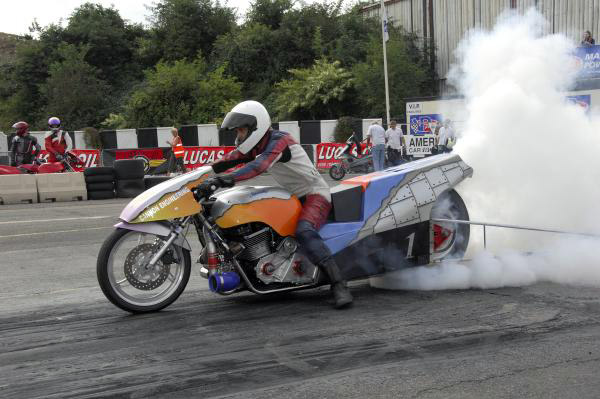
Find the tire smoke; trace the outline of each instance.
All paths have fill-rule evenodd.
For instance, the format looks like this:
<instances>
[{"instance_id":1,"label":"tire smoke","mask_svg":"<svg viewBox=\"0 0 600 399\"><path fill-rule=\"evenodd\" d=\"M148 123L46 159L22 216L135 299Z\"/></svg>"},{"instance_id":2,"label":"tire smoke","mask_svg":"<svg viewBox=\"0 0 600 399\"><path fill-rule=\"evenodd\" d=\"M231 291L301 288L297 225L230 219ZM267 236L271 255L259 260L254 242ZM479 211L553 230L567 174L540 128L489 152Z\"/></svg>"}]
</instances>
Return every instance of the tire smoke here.
<instances>
[{"instance_id":1,"label":"tire smoke","mask_svg":"<svg viewBox=\"0 0 600 399\"><path fill-rule=\"evenodd\" d=\"M547 29L547 21L533 8L523 15L504 13L491 31L471 31L462 41L456 53L461 61L450 73L450 81L464 95L467 117L454 149L474 170L474 178L465 180L458 188L473 220L596 234L600 233L600 118L594 111L594 103L588 113L582 108L566 101L566 92L574 86L577 70L573 55L576 44L561 34L543 34ZM528 233L505 229L494 231L492 252L482 250L480 230L473 226L471 230L470 262L444 261L441 265L407 269L370 280L373 286L384 288L433 290L442 289L486 288L526 285L541 281L569 284L600 286L600 240L571 236Z\"/></svg>"}]
</instances>

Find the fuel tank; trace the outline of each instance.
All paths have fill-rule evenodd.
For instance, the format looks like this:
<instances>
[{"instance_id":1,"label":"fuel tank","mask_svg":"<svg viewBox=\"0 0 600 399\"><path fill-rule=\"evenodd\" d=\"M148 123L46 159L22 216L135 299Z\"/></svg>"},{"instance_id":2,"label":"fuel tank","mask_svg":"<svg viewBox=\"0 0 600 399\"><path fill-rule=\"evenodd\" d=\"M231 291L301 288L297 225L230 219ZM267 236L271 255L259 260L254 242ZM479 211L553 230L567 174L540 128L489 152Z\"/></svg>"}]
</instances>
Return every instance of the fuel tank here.
<instances>
[{"instance_id":1,"label":"fuel tank","mask_svg":"<svg viewBox=\"0 0 600 399\"><path fill-rule=\"evenodd\" d=\"M259 186L239 186L221 192L215 195L216 201L212 207L211 214L217 225L223 228L228 228L252 222L261 222L267 224L280 235L284 237L294 235L297 223L302 207L299 200L284 189L279 187Z\"/></svg>"}]
</instances>

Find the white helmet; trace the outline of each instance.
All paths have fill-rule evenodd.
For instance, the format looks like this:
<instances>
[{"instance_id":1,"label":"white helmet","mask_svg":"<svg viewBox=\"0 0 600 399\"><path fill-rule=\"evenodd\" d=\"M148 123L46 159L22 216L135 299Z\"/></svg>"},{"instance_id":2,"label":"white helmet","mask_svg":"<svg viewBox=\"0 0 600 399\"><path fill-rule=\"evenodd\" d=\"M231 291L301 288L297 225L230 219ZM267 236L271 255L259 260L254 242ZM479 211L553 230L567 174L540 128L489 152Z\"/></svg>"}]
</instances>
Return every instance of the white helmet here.
<instances>
[{"instance_id":1,"label":"white helmet","mask_svg":"<svg viewBox=\"0 0 600 399\"><path fill-rule=\"evenodd\" d=\"M248 127L248 133L245 140L241 142L236 141L237 150L244 154L246 154L254 148L264 136L271 126L271 120L267 110L261 103L254 101L245 101L236 105L225 117L221 126L221 130L232 131L236 128L243 127Z\"/></svg>"}]
</instances>

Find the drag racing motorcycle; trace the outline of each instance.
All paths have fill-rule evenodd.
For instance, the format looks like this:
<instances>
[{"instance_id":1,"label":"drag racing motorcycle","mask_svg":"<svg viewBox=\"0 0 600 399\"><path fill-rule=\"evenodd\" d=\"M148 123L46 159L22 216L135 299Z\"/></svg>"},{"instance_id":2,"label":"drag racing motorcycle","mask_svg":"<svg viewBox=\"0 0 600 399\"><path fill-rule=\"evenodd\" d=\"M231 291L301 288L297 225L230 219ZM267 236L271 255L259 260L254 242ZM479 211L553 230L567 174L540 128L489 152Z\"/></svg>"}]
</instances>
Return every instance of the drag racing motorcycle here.
<instances>
[{"instance_id":1,"label":"drag racing motorcycle","mask_svg":"<svg viewBox=\"0 0 600 399\"><path fill-rule=\"evenodd\" d=\"M209 289L216 294L229 295L245 291L263 294L314 288L328 283L327 277L303 253L294 236L302 205L298 199L280 187L256 186L238 186L207 195L195 190L202 181L213 174L211 166L206 166L156 185L132 200L120 214L120 221L101 247L97 262L97 275L100 286L106 297L117 307L133 313L157 311L173 303L184 290L191 273L191 247L187 239L194 234L201 242L201 275L207 279ZM464 163L458 155L444 154L425 158L381 171L346 180L331 189L333 208L328 221L318 232L333 253L345 280L360 279L448 258L462 257L469 241L469 224L431 222L431 218L468 220L469 216L464 203L454 188L460 181L472 175L472 169Z\"/></svg>"},{"instance_id":2,"label":"drag racing motorcycle","mask_svg":"<svg viewBox=\"0 0 600 399\"><path fill-rule=\"evenodd\" d=\"M337 180L342 180L347 173L361 173L366 174L373 171L373 161L371 153L366 154L361 157L356 156L351 152L354 145L358 154L361 148L360 143L353 133L347 140L345 146L342 150L337 158L341 162L333 164L329 170L329 174L332 179Z\"/></svg>"},{"instance_id":3,"label":"drag racing motorcycle","mask_svg":"<svg viewBox=\"0 0 600 399\"><path fill-rule=\"evenodd\" d=\"M32 164L23 164L16 167L5 165L0 165L0 175L21 174L39 174L52 173L73 172L84 167L84 163L74 153L67 151L64 155L62 160L58 162L46 162L41 158L35 158Z\"/></svg>"}]
</instances>

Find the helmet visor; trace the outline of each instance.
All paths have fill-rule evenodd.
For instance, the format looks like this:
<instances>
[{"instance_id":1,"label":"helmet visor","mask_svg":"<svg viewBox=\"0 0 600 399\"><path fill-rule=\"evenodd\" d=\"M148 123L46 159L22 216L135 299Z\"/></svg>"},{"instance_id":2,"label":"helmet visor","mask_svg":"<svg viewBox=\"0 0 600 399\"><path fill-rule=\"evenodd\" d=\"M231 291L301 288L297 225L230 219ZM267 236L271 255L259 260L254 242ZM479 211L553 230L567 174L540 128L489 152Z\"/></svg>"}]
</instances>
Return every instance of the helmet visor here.
<instances>
[{"instance_id":1,"label":"helmet visor","mask_svg":"<svg viewBox=\"0 0 600 399\"><path fill-rule=\"evenodd\" d=\"M221 126L221 130L232 131L237 128L244 127L248 127L248 133L253 132L257 127L257 120L255 116L247 114L233 112L229 112L225 117Z\"/></svg>"}]
</instances>

